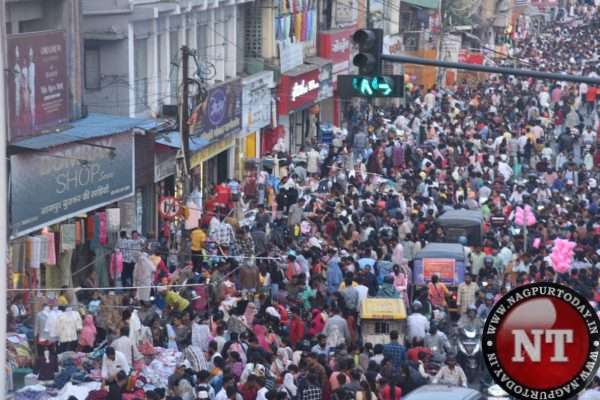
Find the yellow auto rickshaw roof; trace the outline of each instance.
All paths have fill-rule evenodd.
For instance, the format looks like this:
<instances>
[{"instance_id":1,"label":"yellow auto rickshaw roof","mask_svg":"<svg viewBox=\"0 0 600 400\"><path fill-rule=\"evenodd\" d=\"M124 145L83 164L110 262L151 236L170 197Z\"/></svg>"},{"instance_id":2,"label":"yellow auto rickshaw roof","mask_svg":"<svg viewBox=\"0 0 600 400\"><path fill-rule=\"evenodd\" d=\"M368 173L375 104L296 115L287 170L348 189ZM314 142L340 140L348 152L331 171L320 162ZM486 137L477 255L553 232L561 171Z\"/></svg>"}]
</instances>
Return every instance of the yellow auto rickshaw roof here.
<instances>
[{"instance_id":1,"label":"yellow auto rickshaw roof","mask_svg":"<svg viewBox=\"0 0 600 400\"><path fill-rule=\"evenodd\" d=\"M406 309L402 299L396 298L367 298L362 301L360 316L361 319L377 319L400 320L406 319Z\"/></svg>"}]
</instances>

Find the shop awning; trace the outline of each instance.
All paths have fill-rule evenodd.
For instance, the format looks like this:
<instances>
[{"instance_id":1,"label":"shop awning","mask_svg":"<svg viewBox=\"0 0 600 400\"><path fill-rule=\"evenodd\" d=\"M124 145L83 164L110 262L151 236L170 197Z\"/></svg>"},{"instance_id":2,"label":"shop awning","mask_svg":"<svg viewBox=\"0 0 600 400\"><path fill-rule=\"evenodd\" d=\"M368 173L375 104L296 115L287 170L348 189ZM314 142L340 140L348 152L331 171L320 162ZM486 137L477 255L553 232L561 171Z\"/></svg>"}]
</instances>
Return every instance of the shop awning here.
<instances>
[{"instance_id":1,"label":"shop awning","mask_svg":"<svg viewBox=\"0 0 600 400\"><path fill-rule=\"evenodd\" d=\"M137 118L131 118L113 115L92 113L85 118L65 124L60 131L30 138L20 141L11 146L18 149L41 150L65 144L98 138L126 132L135 129L140 129L145 131L157 128L163 123L161 121L153 119Z\"/></svg>"},{"instance_id":2,"label":"shop awning","mask_svg":"<svg viewBox=\"0 0 600 400\"><path fill-rule=\"evenodd\" d=\"M400 298L367 298L362 301L360 315L361 319L372 319L395 320L401 320L406 319L406 311L404 303Z\"/></svg>"},{"instance_id":3,"label":"shop awning","mask_svg":"<svg viewBox=\"0 0 600 400\"><path fill-rule=\"evenodd\" d=\"M441 0L402 0L402 3L405 3L414 6L425 8L434 9L438 9L439 7L439 1Z\"/></svg>"},{"instance_id":4,"label":"shop awning","mask_svg":"<svg viewBox=\"0 0 600 400\"><path fill-rule=\"evenodd\" d=\"M181 141L180 131L172 131L168 133L163 134L156 138L156 143L177 149L180 149L182 144ZM189 144L189 150L192 152L196 152L208 146L211 143L207 140L197 136L195 137L190 137Z\"/></svg>"}]
</instances>

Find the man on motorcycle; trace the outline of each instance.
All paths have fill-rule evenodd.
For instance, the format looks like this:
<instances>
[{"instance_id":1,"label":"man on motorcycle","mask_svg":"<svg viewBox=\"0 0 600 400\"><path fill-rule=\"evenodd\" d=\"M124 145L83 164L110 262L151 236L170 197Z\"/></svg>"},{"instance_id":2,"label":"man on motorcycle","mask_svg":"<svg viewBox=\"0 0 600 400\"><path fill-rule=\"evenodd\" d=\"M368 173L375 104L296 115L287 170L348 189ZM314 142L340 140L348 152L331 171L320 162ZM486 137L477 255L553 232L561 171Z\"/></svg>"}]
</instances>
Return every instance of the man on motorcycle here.
<instances>
[{"instance_id":1,"label":"man on motorcycle","mask_svg":"<svg viewBox=\"0 0 600 400\"><path fill-rule=\"evenodd\" d=\"M419 300L415 300L412 305L413 312L408 316L407 321L407 337L410 344L414 339L423 340L425 337L426 333L430 328L430 323L427 317L426 317L421 313L422 309L422 304Z\"/></svg>"},{"instance_id":2,"label":"man on motorcycle","mask_svg":"<svg viewBox=\"0 0 600 400\"><path fill-rule=\"evenodd\" d=\"M477 310L477 316L481 321L485 321L491 310L493 306L494 295L490 292L487 292L484 297L484 301L479 307Z\"/></svg>"},{"instance_id":3,"label":"man on motorcycle","mask_svg":"<svg viewBox=\"0 0 600 400\"><path fill-rule=\"evenodd\" d=\"M438 329L437 323L432 322L428 333L425 337L424 346L430 349L432 353L432 360L440 364L444 362L448 353L450 352L451 348L449 341L445 333Z\"/></svg>"},{"instance_id":4,"label":"man on motorcycle","mask_svg":"<svg viewBox=\"0 0 600 400\"><path fill-rule=\"evenodd\" d=\"M457 365L456 358L453 356L449 356L446 361L446 365L441 368L435 376L432 381L432 383L437 384L437 383L442 384L457 386L467 387L468 383L467 378L463 370L460 365Z\"/></svg>"},{"instance_id":5,"label":"man on motorcycle","mask_svg":"<svg viewBox=\"0 0 600 400\"><path fill-rule=\"evenodd\" d=\"M490 256L486 256L484 259L483 268L479 272L479 282L488 281L495 281L498 273L494 266L494 257Z\"/></svg>"},{"instance_id":6,"label":"man on motorcycle","mask_svg":"<svg viewBox=\"0 0 600 400\"><path fill-rule=\"evenodd\" d=\"M467 310L467 313L462 315L459 320L457 324L459 329L463 329L465 330L479 332L483 328L483 324L481 320L477 316L477 309L475 305L470 305Z\"/></svg>"}]
</instances>

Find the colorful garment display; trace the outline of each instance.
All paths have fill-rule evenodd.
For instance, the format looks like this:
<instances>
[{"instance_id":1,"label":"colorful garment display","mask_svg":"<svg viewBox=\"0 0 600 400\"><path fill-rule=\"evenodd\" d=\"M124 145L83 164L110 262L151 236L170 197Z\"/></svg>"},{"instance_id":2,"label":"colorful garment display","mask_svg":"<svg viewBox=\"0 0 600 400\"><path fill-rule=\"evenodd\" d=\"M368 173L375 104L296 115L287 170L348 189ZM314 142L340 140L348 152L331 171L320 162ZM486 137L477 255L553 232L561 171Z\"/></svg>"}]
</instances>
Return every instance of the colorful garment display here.
<instances>
[{"instance_id":1,"label":"colorful garment display","mask_svg":"<svg viewBox=\"0 0 600 400\"><path fill-rule=\"evenodd\" d=\"M108 208L110 209L106 209L107 223L108 231L111 232L118 232L120 229L120 216L121 218L120 212L121 212L119 208Z\"/></svg>"},{"instance_id":2,"label":"colorful garment display","mask_svg":"<svg viewBox=\"0 0 600 400\"><path fill-rule=\"evenodd\" d=\"M30 244L31 248L31 252L28 265L29 268L38 269L40 268L41 260L41 241L40 237L37 236L33 237L26 238Z\"/></svg>"},{"instance_id":3,"label":"colorful garment display","mask_svg":"<svg viewBox=\"0 0 600 400\"><path fill-rule=\"evenodd\" d=\"M76 231L75 224L62 224L61 227L61 251L74 250L76 245Z\"/></svg>"},{"instance_id":4,"label":"colorful garment display","mask_svg":"<svg viewBox=\"0 0 600 400\"><path fill-rule=\"evenodd\" d=\"M108 232L107 217L106 212L98 212L97 215L99 226L99 239L100 245L104 246L108 244Z\"/></svg>"}]
</instances>

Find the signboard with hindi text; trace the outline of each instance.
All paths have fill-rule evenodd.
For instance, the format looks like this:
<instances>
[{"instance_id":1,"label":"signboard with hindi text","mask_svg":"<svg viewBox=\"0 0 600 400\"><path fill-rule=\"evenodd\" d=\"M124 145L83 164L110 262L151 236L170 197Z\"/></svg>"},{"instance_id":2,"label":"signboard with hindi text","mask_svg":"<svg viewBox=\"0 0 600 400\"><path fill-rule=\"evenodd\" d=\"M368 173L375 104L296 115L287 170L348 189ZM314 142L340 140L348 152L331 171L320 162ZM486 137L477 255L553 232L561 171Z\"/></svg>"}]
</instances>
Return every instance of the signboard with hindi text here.
<instances>
[{"instance_id":1,"label":"signboard with hindi text","mask_svg":"<svg viewBox=\"0 0 600 400\"><path fill-rule=\"evenodd\" d=\"M133 195L135 186L134 179L134 157L133 134L126 133L88 141L84 143L57 146L45 152L30 152L11 156L10 215L10 236L15 237L20 236L64 220L71 217L109 204Z\"/></svg>"}]
</instances>

